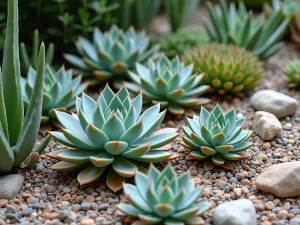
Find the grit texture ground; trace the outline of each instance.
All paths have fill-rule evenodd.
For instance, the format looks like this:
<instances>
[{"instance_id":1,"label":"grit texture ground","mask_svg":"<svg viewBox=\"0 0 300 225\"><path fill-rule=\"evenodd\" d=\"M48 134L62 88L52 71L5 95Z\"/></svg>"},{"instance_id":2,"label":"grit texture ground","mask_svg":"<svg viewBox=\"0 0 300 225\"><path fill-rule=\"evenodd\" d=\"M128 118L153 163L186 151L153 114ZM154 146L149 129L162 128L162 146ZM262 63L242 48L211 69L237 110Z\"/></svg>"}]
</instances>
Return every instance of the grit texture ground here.
<instances>
[{"instance_id":1,"label":"grit texture ground","mask_svg":"<svg viewBox=\"0 0 300 225\"><path fill-rule=\"evenodd\" d=\"M173 142L173 150L181 157L171 162L179 175L189 169L197 185L205 185L205 191L200 201L204 200L210 202L213 208L222 203L233 200L244 198L251 200L254 204L257 212L257 218L258 224L269 225L282 225L289 224L289 220L296 216L300 217L300 198L280 198L257 190L255 185L257 176L270 166L284 162L300 160L300 107L294 116L280 120L284 128L278 137L269 142L264 142L254 133L250 140L255 144L248 151L251 155L250 159L236 162L233 170L229 172L219 168L206 172L203 168L203 163L196 161L187 161L186 157L189 152L178 144L182 137L182 131L180 130L181 135ZM125 224L126 220L121 217L116 205L126 199L122 191L115 194L107 188L103 179L85 187L80 187L76 179L77 172L67 173L55 173L48 168L56 162L43 155L42 159L34 169L22 171L13 171L24 175L25 181L19 194L13 200L0 202L0 224L49 224L53 225L62 224L79 224L83 225L96 224L114 224L118 225ZM272 89L286 94L300 100L299 90L288 88L286 79L281 70L289 60L300 56L296 51L291 43L285 43L281 51L265 63L267 73L265 79L257 89L240 98L231 96L209 96L213 102L205 107L211 110L218 101L224 112L234 107L238 116L247 116L247 122L245 128L252 130L252 122L255 110L249 106L249 98L255 91L263 89ZM179 128L186 123L185 118L175 118L169 115L163 121L162 127L175 127ZM156 20L154 24L155 32L166 32L168 28L164 17ZM65 147L52 140L44 154L57 150ZM211 210L203 215L207 224L211 224ZM199 16L198 13L190 26L196 27ZM163 168L167 163L157 164L158 168Z\"/></svg>"}]
</instances>

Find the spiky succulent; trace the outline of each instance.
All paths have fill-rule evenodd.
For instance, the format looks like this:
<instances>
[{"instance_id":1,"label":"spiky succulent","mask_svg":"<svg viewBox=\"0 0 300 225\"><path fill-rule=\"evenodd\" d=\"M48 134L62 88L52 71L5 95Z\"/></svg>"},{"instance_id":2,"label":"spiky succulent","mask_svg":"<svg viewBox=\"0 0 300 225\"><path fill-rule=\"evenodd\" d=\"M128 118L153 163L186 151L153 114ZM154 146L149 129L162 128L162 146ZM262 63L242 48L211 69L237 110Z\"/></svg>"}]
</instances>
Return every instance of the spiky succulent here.
<instances>
[{"instance_id":1,"label":"spiky succulent","mask_svg":"<svg viewBox=\"0 0 300 225\"><path fill-rule=\"evenodd\" d=\"M180 61L178 57L174 58L171 62L164 54L155 62L150 59L148 63L148 68L138 63L136 67L137 73L129 72L129 75L135 83L127 83L128 89L136 93L142 92L145 99L153 103L153 104L158 103L164 107L168 108L169 112L176 115L181 115L185 113L185 108L198 106L210 102L209 99L194 97L201 95L209 89L209 85L199 85L204 75L192 74L194 65L185 66Z\"/></svg>"},{"instance_id":2,"label":"spiky succulent","mask_svg":"<svg viewBox=\"0 0 300 225\"><path fill-rule=\"evenodd\" d=\"M241 94L241 93L255 88L264 77L264 69L262 64L254 54L242 48L232 45L214 43L212 44L202 45L196 49L186 53L183 58L186 63L194 63L195 65L194 71L197 73L204 73L202 84L211 85L211 89L216 91L220 94L230 93L235 94Z\"/></svg>"},{"instance_id":3,"label":"spiky succulent","mask_svg":"<svg viewBox=\"0 0 300 225\"><path fill-rule=\"evenodd\" d=\"M210 113L209 113L205 108L201 107L200 115L198 116L194 115L193 119L187 118L188 126L189 127L183 126L183 130L185 135L181 144L185 147L191 150L190 156L195 159L201 160L205 160L204 167L206 170L210 170L214 168L214 165L222 166L226 169L232 169L232 165L228 162L231 160L239 160L249 156L242 152L254 145L248 141L252 133L251 131L242 129L245 122L245 118L235 119L235 110L233 109L224 114L218 104Z\"/></svg>"},{"instance_id":4,"label":"spiky succulent","mask_svg":"<svg viewBox=\"0 0 300 225\"><path fill-rule=\"evenodd\" d=\"M76 96L80 95L87 88L87 84L81 84L81 76L77 76L77 77L73 79L72 70L66 71L64 67L55 72L48 64L45 71L44 86L43 98L42 117L41 123L45 123L50 122L55 122L55 110L60 111L66 111L71 109L75 106ZM25 107L29 106L29 101L31 97L34 84L36 77L36 71L32 68L30 68L27 75L27 79L21 78L22 91Z\"/></svg>"},{"instance_id":5,"label":"spiky succulent","mask_svg":"<svg viewBox=\"0 0 300 225\"><path fill-rule=\"evenodd\" d=\"M169 225L173 224L182 225L186 224L191 225L196 225L205 224L200 215L210 208L210 202L202 202L194 204L203 192L203 186L194 187L194 183L192 179L189 171L177 176L170 163L162 172L158 171L154 166L150 166L150 169L147 175L138 172L135 176L135 185L129 184L124 184L124 191L128 198L130 204L122 203L118 205L118 208L127 215L139 219L132 224L140 225L161 224Z\"/></svg>"},{"instance_id":6,"label":"spiky succulent","mask_svg":"<svg viewBox=\"0 0 300 225\"><path fill-rule=\"evenodd\" d=\"M30 57L29 54L24 43L21 43L20 46L21 66L23 72L26 73L29 71L30 67L31 67L35 70L37 69L38 61L38 53L40 42L39 31L37 30L35 30L33 36L33 41L31 55ZM54 53L54 44L52 43L50 43L48 48L46 52L46 65L51 65L53 61Z\"/></svg>"},{"instance_id":7,"label":"spiky succulent","mask_svg":"<svg viewBox=\"0 0 300 225\"><path fill-rule=\"evenodd\" d=\"M97 28L95 28L93 38L93 43L86 39L80 37L76 44L77 49L81 56L81 58L77 56L69 54L65 54L66 60L80 69L89 74L93 73L96 78L100 80L108 80L114 75L124 75L128 69L133 69L136 62L144 62L153 54L158 51L159 47L155 46L149 50L149 40L144 32L136 32L134 28L130 28L125 32L114 25L110 28L109 32L103 33Z\"/></svg>"},{"instance_id":8,"label":"spiky succulent","mask_svg":"<svg viewBox=\"0 0 300 225\"><path fill-rule=\"evenodd\" d=\"M176 129L168 128L155 131L159 126L164 118L165 112L160 112L160 107L158 103L141 114L142 106L142 94L131 100L126 87L121 88L116 95L107 85L96 102L83 93L82 99L78 98L76 102L77 118L66 113L57 111L56 115L63 127L61 132L51 132L50 134L59 142L71 148L53 152L48 156L62 161L54 165L51 169L61 171L72 170L76 168L83 168L77 178L81 185L93 182L104 173L107 167L110 167L106 181L108 187L115 191L121 189L125 178L133 177L136 171L143 168L135 162L159 162L172 159L177 156L169 152L163 151L172 148L168 144L178 136Z\"/></svg>"},{"instance_id":9,"label":"spiky succulent","mask_svg":"<svg viewBox=\"0 0 300 225\"><path fill-rule=\"evenodd\" d=\"M300 59L296 59L296 60L291 61L286 67L284 70L284 74L289 78L292 87L295 87L300 85Z\"/></svg>"},{"instance_id":10,"label":"spiky succulent","mask_svg":"<svg viewBox=\"0 0 300 225\"><path fill-rule=\"evenodd\" d=\"M248 12L243 2L240 2L238 8L232 3L228 6L225 0L220 0L220 6L213 7L213 6L210 2L208 3L209 17L211 23L211 27L207 21L204 23L207 31L212 41L215 41L221 43L233 43L239 46L244 47L248 50L251 51L262 60L264 60L275 54L280 49L282 45L279 41L284 34L289 23L289 19L285 19L282 23L279 17L280 12L276 11L270 15L270 17L265 21L262 15L257 18L253 16L251 12Z\"/></svg>"},{"instance_id":11,"label":"spiky succulent","mask_svg":"<svg viewBox=\"0 0 300 225\"><path fill-rule=\"evenodd\" d=\"M166 54L167 56L172 58L176 56L177 55L181 55L185 52L201 44L208 43L210 40L208 36L205 31L198 30L194 30L182 29L175 33L171 33L167 35L160 38L159 40L160 50Z\"/></svg>"}]
</instances>

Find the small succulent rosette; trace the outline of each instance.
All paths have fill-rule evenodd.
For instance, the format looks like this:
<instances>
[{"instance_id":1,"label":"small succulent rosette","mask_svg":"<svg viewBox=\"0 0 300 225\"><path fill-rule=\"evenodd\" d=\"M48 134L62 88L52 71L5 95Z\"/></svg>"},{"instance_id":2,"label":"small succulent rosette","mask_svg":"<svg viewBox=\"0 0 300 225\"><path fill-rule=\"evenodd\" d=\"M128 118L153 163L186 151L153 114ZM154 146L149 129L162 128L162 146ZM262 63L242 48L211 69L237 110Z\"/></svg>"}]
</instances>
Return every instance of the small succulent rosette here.
<instances>
[{"instance_id":1,"label":"small succulent rosette","mask_svg":"<svg viewBox=\"0 0 300 225\"><path fill-rule=\"evenodd\" d=\"M166 111L160 112L160 105L153 106L142 113L142 94L132 100L125 86L115 94L107 85L100 95L97 101L84 94L81 98L77 98L76 105L77 113L72 116L66 113L57 111L56 115L63 127L61 132L50 132L54 139L63 144L69 148L50 153L49 157L59 160L61 160L51 168L57 171L65 171L77 169L82 169L77 178L81 185L90 183L98 179L108 168L108 175L106 180L107 186L115 192L121 189L125 178L133 177L138 170L145 171L147 170L137 162L147 163L154 162L160 162L173 159L178 156L169 151L172 147L169 143L173 141L178 136L177 129L169 128L156 130L160 125L165 115Z\"/></svg>"},{"instance_id":2,"label":"small succulent rosette","mask_svg":"<svg viewBox=\"0 0 300 225\"><path fill-rule=\"evenodd\" d=\"M130 28L125 32L114 25L108 32L104 33L97 28L95 28L93 38L93 43L86 39L80 37L76 44L77 49L80 55L80 57L70 54L65 54L64 56L66 60L79 69L83 71L85 75L94 75L98 80L105 81L115 77L115 75L121 77L129 70L134 69L136 62L144 63L151 56L159 51L159 46L157 45L151 48L149 46L149 39L144 32L136 32L134 28Z\"/></svg>"},{"instance_id":3,"label":"small succulent rosette","mask_svg":"<svg viewBox=\"0 0 300 225\"><path fill-rule=\"evenodd\" d=\"M290 82L290 87L296 87L300 85L300 59L296 59L292 61L285 67L285 68L283 72L289 78Z\"/></svg>"},{"instance_id":4,"label":"small succulent rosette","mask_svg":"<svg viewBox=\"0 0 300 225\"><path fill-rule=\"evenodd\" d=\"M129 72L129 76L135 83L126 83L126 85L130 91L137 93L141 92L145 100L153 104L159 103L162 107L166 107L170 113L178 116L182 115L191 109L210 102L210 99L197 97L203 94L209 89L209 85L200 85L204 75L202 74L193 74L193 65L184 66L183 62L180 62L179 57L175 57L171 62L164 54L155 61L150 59L147 67L140 64L136 64L136 73L132 72Z\"/></svg>"},{"instance_id":5,"label":"small succulent rosette","mask_svg":"<svg viewBox=\"0 0 300 225\"><path fill-rule=\"evenodd\" d=\"M211 170L217 165L229 170L233 169L231 161L239 160L250 156L242 153L254 144L248 141L252 133L251 131L242 129L245 122L245 118L235 120L235 110L233 109L224 114L218 104L210 113L206 109L202 107L199 116L195 116L191 119L187 117L188 127L183 126L183 130L185 135L181 144L192 151L189 155L194 159L201 160L205 160L204 167L207 170Z\"/></svg>"},{"instance_id":6,"label":"small succulent rosette","mask_svg":"<svg viewBox=\"0 0 300 225\"><path fill-rule=\"evenodd\" d=\"M47 123L51 122L56 123L56 119L55 110L64 112L71 109L75 106L76 98L80 94L87 89L88 83L81 84L81 76L77 76L76 78L73 78L72 70L68 70L66 71L64 67L55 72L49 65L46 68L45 73L43 93L43 102L41 123ZM22 77L21 80L22 93L25 106L27 109L32 94L36 77L36 71L32 68L30 68L27 74L27 78L26 79Z\"/></svg>"},{"instance_id":7,"label":"small succulent rosette","mask_svg":"<svg viewBox=\"0 0 300 225\"><path fill-rule=\"evenodd\" d=\"M195 187L189 171L177 176L170 163L161 173L152 164L147 175L137 172L135 176L135 185L129 184L124 184L124 191L127 196L129 204L125 203L118 204L118 207L125 215L138 219L132 224L137 225L163 224L166 225L182 225L186 224L191 225L196 225L205 224L200 215L207 211L211 206L209 202L202 202L194 204L202 194L204 188L201 186Z\"/></svg>"}]
</instances>

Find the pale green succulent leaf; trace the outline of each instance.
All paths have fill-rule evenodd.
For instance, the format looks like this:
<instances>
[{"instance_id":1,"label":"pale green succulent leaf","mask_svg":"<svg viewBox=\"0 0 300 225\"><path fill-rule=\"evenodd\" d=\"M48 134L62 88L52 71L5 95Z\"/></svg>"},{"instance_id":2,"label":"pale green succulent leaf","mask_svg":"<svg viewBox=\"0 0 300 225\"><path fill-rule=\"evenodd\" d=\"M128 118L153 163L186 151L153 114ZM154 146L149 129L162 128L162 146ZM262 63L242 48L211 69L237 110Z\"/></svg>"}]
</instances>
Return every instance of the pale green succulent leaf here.
<instances>
[{"instance_id":1,"label":"pale green succulent leaf","mask_svg":"<svg viewBox=\"0 0 300 225\"><path fill-rule=\"evenodd\" d=\"M120 156L116 156L113 163L113 168L117 174L124 177L129 178L133 176L134 176L137 171L138 170L136 166L125 158Z\"/></svg>"},{"instance_id":2,"label":"pale green succulent leaf","mask_svg":"<svg viewBox=\"0 0 300 225\"><path fill-rule=\"evenodd\" d=\"M142 156L147 153L150 149L151 145L147 144L148 145L144 145L132 148L128 148L125 152L122 153L122 155L128 158L138 158Z\"/></svg>"},{"instance_id":3,"label":"pale green succulent leaf","mask_svg":"<svg viewBox=\"0 0 300 225\"><path fill-rule=\"evenodd\" d=\"M89 159L96 167L104 167L110 164L114 161L114 156L105 151L102 151L102 152L96 155L90 156Z\"/></svg>"},{"instance_id":4,"label":"pale green succulent leaf","mask_svg":"<svg viewBox=\"0 0 300 225\"><path fill-rule=\"evenodd\" d=\"M155 213L161 217L164 218L171 216L175 211L175 208L171 205L164 203L160 203L162 204L158 204L153 207Z\"/></svg>"},{"instance_id":5,"label":"pale green succulent leaf","mask_svg":"<svg viewBox=\"0 0 300 225\"><path fill-rule=\"evenodd\" d=\"M99 178L104 172L105 171L105 167L97 167L93 165L92 165L87 168L79 173L77 177L77 179L80 184L81 185L85 185L93 182Z\"/></svg>"},{"instance_id":6,"label":"pale green succulent leaf","mask_svg":"<svg viewBox=\"0 0 300 225\"><path fill-rule=\"evenodd\" d=\"M140 211L131 205L129 204L124 203L120 203L117 207L118 207L118 209L122 211L124 213L130 216L134 217L138 217L140 215Z\"/></svg>"}]
</instances>

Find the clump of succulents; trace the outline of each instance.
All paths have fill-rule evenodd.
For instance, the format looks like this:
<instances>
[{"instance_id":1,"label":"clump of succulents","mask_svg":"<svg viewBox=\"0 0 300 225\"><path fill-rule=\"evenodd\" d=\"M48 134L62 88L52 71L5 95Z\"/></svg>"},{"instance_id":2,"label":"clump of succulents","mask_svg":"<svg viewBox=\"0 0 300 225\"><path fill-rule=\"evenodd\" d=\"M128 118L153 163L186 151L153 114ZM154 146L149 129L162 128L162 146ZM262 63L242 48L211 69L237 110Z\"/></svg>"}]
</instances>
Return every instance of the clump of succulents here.
<instances>
[{"instance_id":1,"label":"clump of succulents","mask_svg":"<svg viewBox=\"0 0 300 225\"><path fill-rule=\"evenodd\" d=\"M202 220L201 215L210 208L210 202L202 202L194 204L201 195L203 191L203 186L195 187L189 171L177 176L170 163L162 172L158 171L154 166L151 166L147 176L139 172L135 174L135 185L129 184L124 184L124 191L128 198L130 204L122 203L118 205L118 208L127 215L138 219L134 224L146 225L147 224L163 224L167 225L174 224L183 224L194 225L203 224L204 221Z\"/></svg>"},{"instance_id":2,"label":"clump of succulents","mask_svg":"<svg viewBox=\"0 0 300 225\"><path fill-rule=\"evenodd\" d=\"M204 74L193 74L193 65L185 66L180 61L178 57L174 58L171 62L165 55L161 55L156 62L150 59L147 67L137 63L136 68L137 74L129 71L129 75L135 83L127 83L128 89L136 93L141 92L146 100L154 104L159 103L162 107L167 107L169 112L176 115L181 115L185 113L185 108L197 107L200 105L210 102L209 99L195 97L204 93L209 89L209 85L200 85Z\"/></svg>"},{"instance_id":3,"label":"clump of succulents","mask_svg":"<svg viewBox=\"0 0 300 225\"><path fill-rule=\"evenodd\" d=\"M268 3L264 4L264 9L267 15L271 15L275 12L277 11L280 12L279 16L282 21L287 18L289 19L291 23L294 23L296 19L296 17L300 16L300 1L298 0L272 0L272 4Z\"/></svg>"},{"instance_id":4,"label":"clump of succulents","mask_svg":"<svg viewBox=\"0 0 300 225\"><path fill-rule=\"evenodd\" d=\"M76 97L86 90L88 84L81 84L81 76L77 76L77 77L73 79L72 70L66 71L64 67L55 72L48 64L45 71L44 86L43 98L42 117L41 123L54 122L55 122L55 111L61 111L65 112L71 109L75 106ZM27 79L21 78L22 93L26 109L28 107L31 96L32 96L34 84L36 77L36 71L32 68L30 68L27 75Z\"/></svg>"},{"instance_id":5,"label":"clump of succulents","mask_svg":"<svg viewBox=\"0 0 300 225\"><path fill-rule=\"evenodd\" d=\"M136 62L144 62L154 53L158 50L158 46L155 46L149 50L149 40L144 32L136 32L133 28L129 28L126 32L113 25L109 32L103 33L97 28L94 29L93 43L86 39L80 37L76 44L77 49L81 56L81 57L69 54L65 54L66 60L86 73L94 74L95 77L100 80L107 80L111 78L115 75L123 75L130 69L134 68Z\"/></svg>"},{"instance_id":6,"label":"clump of succulents","mask_svg":"<svg viewBox=\"0 0 300 225\"><path fill-rule=\"evenodd\" d=\"M300 50L300 17L296 19L295 25L290 26L291 33L291 37L294 42L297 49Z\"/></svg>"},{"instance_id":7,"label":"clump of succulents","mask_svg":"<svg viewBox=\"0 0 300 225\"><path fill-rule=\"evenodd\" d=\"M200 30L192 30L182 29L175 33L171 33L167 35L160 38L159 40L160 50L165 53L168 57L172 58L176 56L177 55L181 55L185 52L201 44L208 43L210 40L208 36L204 30L204 32Z\"/></svg>"},{"instance_id":8,"label":"clump of succulents","mask_svg":"<svg viewBox=\"0 0 300 225\"><path fill-rule=\"evenodd\" d=\"M300 60L298 59L291 61L286 67L284 70L285 75L290 79L291 85L293 87L299 86L300 84Z\"/></svg>"},{"instance_id":9,"label":"clump of succulents","mask_svg":"<svg viewBox=\"0 0 300 225\"><path fill-rule=\"evenodd\" d=\"M21 65L22 69L25 73L28 72L31 67L35 70L37 69L38 61L38 52L40 43L39 32L38 30L35 30L33 36L33 41L31 55L30 57L29 54L24 43L22 43L21 42L20 47ZM50 43L48 48L46 52L46 65L51 65L53 61L54 53L54 44L52 43Z\"/></svg>"},{"instance_id":10,"label":"clump of succulents","mask_svg":"<svg viewBox=\"0 0 300 225\"><path fill-rule=\"evenodd\" d=\"M245 118L235 120L235 110L233 109L224 114L218 104L210 113L205 108L201 107L200 116L195 116L191 119L187 117L188 127L183 126L183 130L185 135L181 144L185 147L191 150L190 156L195 159L200 160L205 160L204 167L207 171L212 169L216 166L214 165L221 166L226 169L232 169L232 165L228 161L235 160L239 160L249 156L242 152L254 145L248 141L252 133L248 130L243 130L243 126L245 122Z\"/></svg>"},{"instance_id":11,"label":"clump of succulents","mask_svg":"<svg viewBox=\"0 0 300 225\"><path fill-rule=\"evenodd\" d=\"M42 108L43 92L43 85L45 62L45 48L43 44L41 45L39 59L37 74L37 78L35 82L25 119L24 117L23 98L22 100L20 65L18 34L18 0L8 0L8 15L3 60L2 73L0 69L0 156L0 173L9 173L14 167L25 168L31 167L39 160L39 156L45 148L50 140L50 137L46 137L36 149L33 149L39 131Z\"/></svg>"},{"instance_id":12,"label":"clump of succulents","mask_svg":"<svg viewBox=\"0 0 300 225\"><path fill-rule=\"evenodd\" d=\"M184 55L184 61L187 63L194 63L195 67L194 71L197 73L205 73L202 82L203 84L210 85L212 90L216 91L220 94L230 93L235 94L241 94L241 93L255 88L264 77L264 71L262 63L253 53L246 50L246 49L231 45L214 43L212 44L202 45L196 49L192 50Z\"/></svg>"},{"instance_id":13,"label":"clump of succulents","mask_svg":"<svg viewBox=\"0 0 300 225\"><path fill-rule=\"evenodd\" d=\"M282 46L282 42L279 42L281 38L284 34L289 23L289 19L285 19L282 23L279 17L280 13L279 11L273 12L265 22L263 16L255 18L252 13L248 12L243 2L240 2L238 8L232 2L229 7L225 0L220 0L220 7L219 5L214 8L210 2L208 3L209 17L211 23L211 27L207 21L204 23L207 31L212 41L223 43L232 43L238 46L243 47L252 52L262 60L264 60L275 54Z\"/></svg>"},{"instance_id":14,"label":"clump of succulents","mask_svg":"<svg viewBox=\"0 0 300 225\"><path fill-rule=\"evenodd\" d=\"M106 181L108 187L115 191L120 190L125 179L134 176L137 170L146 170L136 162L159 162L172 159L177 156L172 153L166 151L172 147L168 144L178 136L177 129L168 128L155 131L161 123L165 115L165 111L161 113L159 104L153 106L145 111L141 115L142 105L142 96L141 94L132 100L125 86L123 87L115 94L107 85L96 101L84 94L76 102L77 116L72 116L64 112L57 111L56 115L63 127L61 132L50 132L54 139L63 144L71 148L53 152L49 156L60 161L52 167L53 170L62 171L72 170L80 168L82 169L77 178L81 185L87 184L93 182L103 174L105 170L109 167L108 175Z\"/></svg>"}]
</instances>

